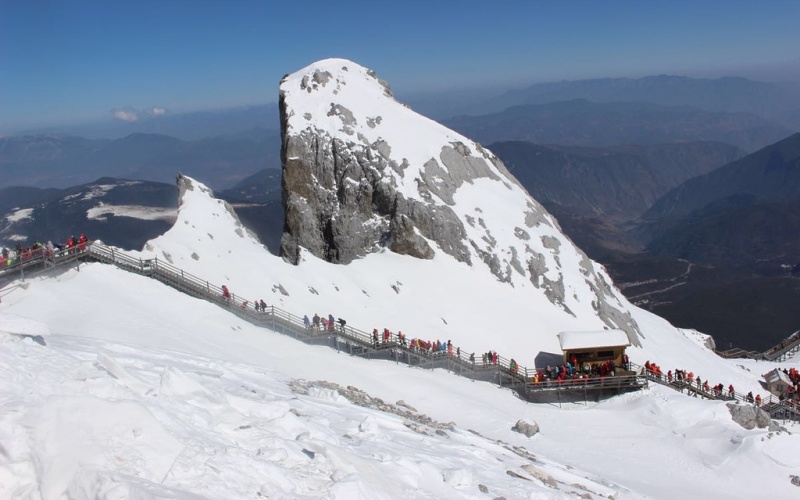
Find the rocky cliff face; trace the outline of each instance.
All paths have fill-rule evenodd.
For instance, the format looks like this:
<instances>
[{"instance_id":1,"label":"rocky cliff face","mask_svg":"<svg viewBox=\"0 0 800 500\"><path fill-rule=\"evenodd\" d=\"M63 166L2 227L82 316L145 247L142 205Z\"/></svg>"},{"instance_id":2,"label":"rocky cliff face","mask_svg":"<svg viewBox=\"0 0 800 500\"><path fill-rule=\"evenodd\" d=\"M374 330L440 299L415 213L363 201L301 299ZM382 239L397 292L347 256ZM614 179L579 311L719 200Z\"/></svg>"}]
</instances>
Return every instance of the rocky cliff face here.
<instances>
[{"instance_id":1,"label":"rocky cliff face","mask_svg":"<svg viewBox=\"0 0 800 500\"><path fill-rule=\"evenodd\" d=\"M284 259L297 263L302 246L321 259L343 264L384 249L422 259L434 259L440 252L468 265L484 267L499 280L513 286L533 286L542 290L552 304L569 314L589 307L610 327L627 330L633 344L638 344L636 325L602 272L562 234L555 220L525 191L497 157L476 143L416 113L395 100L388 85L369 70L347 60L329 59L307 67L282 79L280 90L283 177L282 194L286 217L280 252Z\"/></svg>"}]
</instances>

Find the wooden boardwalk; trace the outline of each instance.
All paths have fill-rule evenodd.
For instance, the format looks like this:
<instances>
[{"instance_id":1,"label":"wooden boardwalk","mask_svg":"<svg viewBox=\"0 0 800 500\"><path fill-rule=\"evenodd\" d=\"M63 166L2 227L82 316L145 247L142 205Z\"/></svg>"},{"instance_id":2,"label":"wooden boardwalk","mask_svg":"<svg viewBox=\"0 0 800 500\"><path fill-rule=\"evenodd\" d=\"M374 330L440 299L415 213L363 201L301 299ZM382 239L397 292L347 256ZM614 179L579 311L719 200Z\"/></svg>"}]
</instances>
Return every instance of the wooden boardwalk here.
<instances>
[{"instance_id":1,"label":"wooden boardwalk","mask_svg":"<svg viewBox=\"0 0 800 500\"><path fill-rule=\"evenodd\" d=\"M17 279L21 279L60 268L75 267L79 269L82 262L93 261L113 265L121 269L154 279L191 296L211 302L249 322L295 338L309 344L326 345L354 356L388 360L414 367L428 369L441 368L473 380L487 381L512 390L521 398L530 401L558 402L596 399L647 387L649 382L655 382L677 391L709 399L727 399L745 401L741 395L718 395L686 382L670 381L634 364L629 367L631 371L620 370L615 376L557 381L532 382L536 370L517 365L513 368L510 359L498 356L496 363L485 363L480 354L466 353L453 347L450 351L432 351L410 347L409 340L401 340L393 333L387 342L382 337L376 342L371 334L348 325L319 330L306 327L302 317L273 306L259 312L235 295L224 298L222 288L161 260L134 258L120 251L97 242L90 242L84 251L62 251L50 256L39 254L0 271L0 284ZM768 401L769 411L800 420L800 411L781 402Z\"/></svg>"}]
</instances>

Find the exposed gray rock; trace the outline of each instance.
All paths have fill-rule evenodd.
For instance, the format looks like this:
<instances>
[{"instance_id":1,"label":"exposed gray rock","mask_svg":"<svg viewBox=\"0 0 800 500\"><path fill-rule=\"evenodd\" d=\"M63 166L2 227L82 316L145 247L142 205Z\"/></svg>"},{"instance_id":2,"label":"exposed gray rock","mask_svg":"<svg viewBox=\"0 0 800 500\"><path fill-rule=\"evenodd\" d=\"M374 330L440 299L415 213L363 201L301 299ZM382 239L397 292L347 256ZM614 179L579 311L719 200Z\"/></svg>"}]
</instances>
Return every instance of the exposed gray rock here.
<instances>
[{"instance_id":1,"label":"exposed gray rock","mask_svg":"<svg viewBox=\"0 0 800 500\"><path fill-rule=\"evenodd\" d=\"M531 437L539 432L539 425L535 422L531 422L524 420L519 420L512 428L511 430L521 433L528 437Z\"/></svg>"},{"instance_id":2,"label":"exposed gray rock","mask_svg":"<svg viewBox=\"0 0 800 500\"><path fill-rule=\"evenodd\" d=\"M790 475L790 480L791 484L800 487L800 476L792 475Z\"/></svg>"},{"instance_id":3,"label":"exposed gray rock","mask_svg":"<svg viewBox=\"0 0 800 500\"><path fill-rule=\"evenodd\" d=\"M432 259L435 253L424 238L415 231L415 226L406 215L401 215L391 220L390 228L391 240L389 247L392 251L399 254L408 255L423 259Z\"/></svg>"},{"instance_id":4,"label":"exposed gray rock","mask_svg":"<svg viewBox=\"0 0 800 500\"><path fill-rule=\"evenodd\" d=\"M385 246L396 252L426 259L432 258L434 251L424 239L433 240L446 252L460 261L469 263L469 253L464 244L466 233L457 215L447 205L433 205L405 198L384 178L383 171L388 168L403 170L394 162L389 160L390 146L382 141L368 147L363 144L332 139L327 135L304 131L297 135L283 135L283 201L285 212L285 231L281 241L281 256L296 264L299 258L299 247L304 247L317 257L336 263L347 263ZM336 107L338 115L346 122L353 113ZM284 131L286 117L282 116Z\"/></svg>"},{"instance_id":5,"label":"exposed gray rock","mask_svg":"<svg viewBox=\"0 0 800 500\"><path fill-rule=\"evenodd\" d=\"M727 405L731 414L733 421L737 423L744 428L749 430L756 428L768 428L772 422L770 415L762 409L752 405L729 403Z\"/></svg>"}]
</instances>

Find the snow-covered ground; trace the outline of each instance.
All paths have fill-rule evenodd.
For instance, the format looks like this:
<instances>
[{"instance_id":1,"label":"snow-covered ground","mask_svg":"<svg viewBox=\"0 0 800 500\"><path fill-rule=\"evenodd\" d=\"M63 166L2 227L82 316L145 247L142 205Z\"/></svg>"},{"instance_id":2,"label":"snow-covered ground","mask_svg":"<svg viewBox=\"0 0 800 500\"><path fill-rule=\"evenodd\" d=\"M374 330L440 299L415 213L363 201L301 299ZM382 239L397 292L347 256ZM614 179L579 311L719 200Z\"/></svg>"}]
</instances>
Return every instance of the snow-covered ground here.
<instances>
[{"instance_id":1,"label":"snow-covered ground","mask_svg":"<svg viewBox=\"0 0 800 500\"><path fill-rule=\"evenodd\" d=\"M790 498L800 493L789 478L800 474L800 438L793 434L744 429L733 422L724 403L699 400L659 387L595 403L555 405L525 403L508 390L445 372L353 357L326 347L311 346L248 323L211 303L189 297L158 282L101 264L88 264L7 286L0 295L0 498L497 498L574 498L578 493L594 498ZM364 330L387 327L425 338L447 340L479 353L493 348L532 367L537 352L558 352L557 331L595 327L591 320L540 317L533 297L491 279L489 273L446 258L423 261L388 253L372 255L346 266L331 265L306 255L298 267L274 257L239 226L224 204L198 188L185 194L176 225L141 252L144 257L158 256L249 299L262 298L296 314L331 313ZM734 384L739 391L761 391L759 377L774 366L800 366L796 358L782 364L720 359L703 346L703 336L673 328L662 319L630 307L643 332L642 347L630 350L632 360L691 370L714 383ZM529 438L510 429L520 419L538 422L542 432ZM519 326L520 311L531 316L531 324Z\"/></svg>"},{"instance_id":2,"label":"snow-covered ground","mask_svg":"<svg viewBox=\"0 0 800 500\"><path fill-rule=\"evenodd\" d=\"M743 429L733 422L724 403L699 400L659 387L597 403L558 406L524 403L507 390L447 373L352 357L326 347L315 347L249 324L215 305L184 295L157 282L100 264L89 264L51 278L36 278L3 297L0 332L0 498L457 498L573 498L575 493L618 498L788 498L798 493L788 476L800 474L800 438L792 434ZM356 405L331 384L354 388L391 405L383 410ZM519 418L537 422L542 431L531 439L510 430ZM395 404L401 400L416 411Z\"/></svg>"}]
</instances>

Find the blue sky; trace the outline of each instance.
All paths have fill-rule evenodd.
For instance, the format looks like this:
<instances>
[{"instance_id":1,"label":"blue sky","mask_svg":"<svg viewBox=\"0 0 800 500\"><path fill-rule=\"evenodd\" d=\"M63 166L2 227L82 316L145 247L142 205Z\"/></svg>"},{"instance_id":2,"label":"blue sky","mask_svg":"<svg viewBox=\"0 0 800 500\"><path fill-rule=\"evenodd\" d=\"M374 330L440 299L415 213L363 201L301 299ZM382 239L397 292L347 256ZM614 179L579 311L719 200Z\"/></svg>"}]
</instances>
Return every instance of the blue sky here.
<instances>
[{"instance_id":1,"label":"blue sky","mask_svg":"<svg viewBox=\"0 0 800 500\"><path fill-rule=\"evenodd\" d=\"M765 80L800 79L800 1L771 0L767 2L739 1L514 1L494 2L411 0L401 2L329 1L272 2L268 1L34 1L0 0L0 133L47 125L112 120L114 111L163 108L172 113L276 102L280 77L326 57L345 57L372 69L390 83L396 95L452 88L466 89L484 86L516 88L535 82L569 79L670 74L708 77L742 75Z\"/></svg>"}]
</instances>

